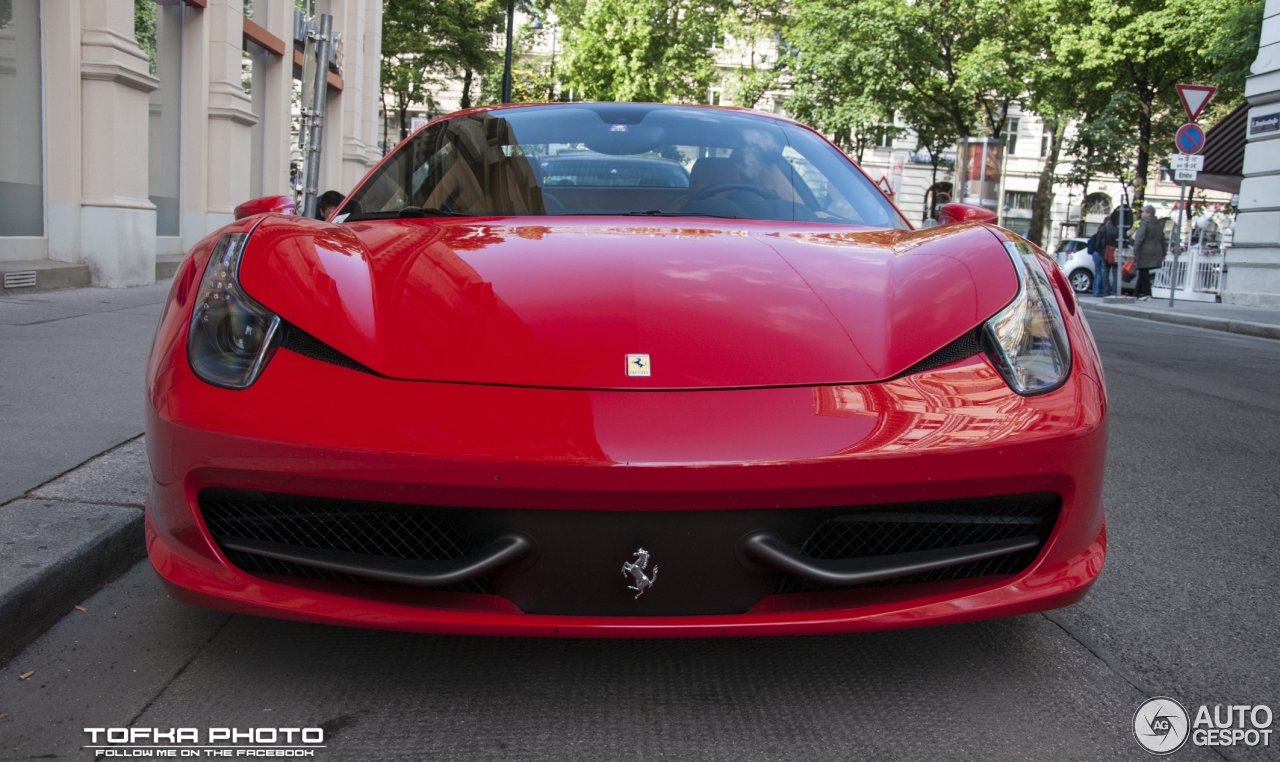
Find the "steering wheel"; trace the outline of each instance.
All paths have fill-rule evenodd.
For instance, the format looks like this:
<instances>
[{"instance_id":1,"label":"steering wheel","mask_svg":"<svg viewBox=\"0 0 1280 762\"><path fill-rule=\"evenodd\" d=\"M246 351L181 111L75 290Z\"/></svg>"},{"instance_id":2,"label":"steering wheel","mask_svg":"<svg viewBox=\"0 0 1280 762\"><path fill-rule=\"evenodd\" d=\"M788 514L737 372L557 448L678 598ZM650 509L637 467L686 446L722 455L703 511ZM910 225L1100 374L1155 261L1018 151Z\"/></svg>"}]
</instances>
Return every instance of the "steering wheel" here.
<instances>
[{"instance_id":1,"label":"steering wheel","mask_svg":"<svg viewBox=\"0 0 1280 762\"><path fill-rule=\"evenodd\" d=\"M755 194L766 200L772 200L780 198L779 194L772 190L750 182L736 181L729 181L711 184L701 189L692 195L686 203L704 200L717 194L729 191L747 191Z\"/></svg>"}]
</instances>

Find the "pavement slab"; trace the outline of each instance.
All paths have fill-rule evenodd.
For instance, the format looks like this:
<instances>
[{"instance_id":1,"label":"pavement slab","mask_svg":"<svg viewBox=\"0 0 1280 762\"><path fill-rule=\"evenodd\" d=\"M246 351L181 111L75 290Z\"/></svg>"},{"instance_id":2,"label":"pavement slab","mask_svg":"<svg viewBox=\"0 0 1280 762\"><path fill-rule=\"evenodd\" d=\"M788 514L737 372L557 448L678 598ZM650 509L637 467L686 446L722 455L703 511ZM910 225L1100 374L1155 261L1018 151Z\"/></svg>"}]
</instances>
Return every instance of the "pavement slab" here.
<instances>
[{"instance_id":1,"label":"pavement slab","mask_svg":"<svg viewBox=\"0 0 1280 762\"><path fill-rule=\"evenodd\" d=\"M144 507L150 480L150 475L144 437L140 436L112 449L29 493L27 497L66 501Z\"/></svg>"}]
</instances>

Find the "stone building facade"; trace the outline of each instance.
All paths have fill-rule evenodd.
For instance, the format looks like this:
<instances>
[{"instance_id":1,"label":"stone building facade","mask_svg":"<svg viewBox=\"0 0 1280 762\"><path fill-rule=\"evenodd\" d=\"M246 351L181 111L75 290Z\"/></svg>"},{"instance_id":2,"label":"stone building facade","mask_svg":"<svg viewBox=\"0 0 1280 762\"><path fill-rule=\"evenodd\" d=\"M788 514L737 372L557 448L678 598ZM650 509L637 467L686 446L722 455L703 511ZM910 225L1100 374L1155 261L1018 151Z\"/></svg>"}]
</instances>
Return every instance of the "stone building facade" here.
<instances>
[{"instance_id":1,"label":"stone building facade","mask_svg":"<svg viewBox=\"0 0 1280 762\"><path fill-rule=\"evenodd\" d=\"M1240 208L1233 245L1227 252L1227 272L1224 301L1235 304L1280 308L1280 0L1267 0L1258 55L1252 67L1252 75L1246 81L1246 96L1249 106L1244 162L1244 176L1240 190Z\"/></svg>"},{"instance_id":2,"label":"stone building facade","mask_svg":"<svg viewBox=\"0 0 1280 762\"><path fill-rule=\"evenodd\" d=\"M9 283L27 282L13 273L113 287L147 284L194 243L231 220L234 206L254 196L289 193L296 73L301 59L294 46L295 2L285 0L3 0L0 16L0 268ZM342 34L340 65L329 72L322 187L348 190L381 155L376 143L381 16L381 0L312 0L314 12L334 15L334 29Z\"/></svg>"}]
</instances>

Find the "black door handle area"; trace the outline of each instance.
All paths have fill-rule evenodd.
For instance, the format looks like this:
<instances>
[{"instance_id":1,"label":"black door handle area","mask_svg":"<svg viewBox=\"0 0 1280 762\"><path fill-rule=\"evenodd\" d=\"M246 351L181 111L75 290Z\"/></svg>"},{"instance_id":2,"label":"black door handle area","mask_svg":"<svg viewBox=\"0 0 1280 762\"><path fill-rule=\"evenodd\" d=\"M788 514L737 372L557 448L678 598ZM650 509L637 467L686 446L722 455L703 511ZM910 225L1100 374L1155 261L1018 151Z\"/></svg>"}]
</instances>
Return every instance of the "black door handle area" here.
<instances>
[{"instance_id":1,"label":"black door handle area","mask_svg":"<svg viewBox=\"0 0 1280 762\"><path fill-rule=\"evenodd\" d=\"M810 558L771 529L759 529L746 534L738 543L739 554L756 562L799 578L826 585L847 586L887 580L991 558L1038 547L1041 543L1039 538L1031 535L955 547L845 560L826 560Z\"/></svg>"},{"instance_id":2,"label":"black door handle area","mask_svg":"<svg viewBox=\"0 0 1280 762\"><path fill-rule=\"evenodd\" d=\"M236 537L227 537L218 541L223 548L281 561L381 581L420 587L444 587L475 578L524 558L537 547L532 538L520 532L505 532L472 555L446 561L403 559L340 551L308 548Z\"/></svg>"}]
</instances>

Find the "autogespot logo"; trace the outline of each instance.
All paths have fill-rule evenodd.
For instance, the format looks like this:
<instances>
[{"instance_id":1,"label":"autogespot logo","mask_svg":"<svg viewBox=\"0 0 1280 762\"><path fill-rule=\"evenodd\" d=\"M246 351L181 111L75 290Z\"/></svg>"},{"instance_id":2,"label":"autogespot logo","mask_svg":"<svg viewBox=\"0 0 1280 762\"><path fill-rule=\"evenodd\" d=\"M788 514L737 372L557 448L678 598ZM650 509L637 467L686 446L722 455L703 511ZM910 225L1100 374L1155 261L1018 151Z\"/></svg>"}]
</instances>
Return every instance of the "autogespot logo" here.
<instances>
[{"instance_id":1,"label":"autogespot logo","mask_svg":"<svg viewBox=\"0 0 1280 762\"><path fill-rule=\"evenodd\" d=\"M1148 751L1157 755L1165 755L1176 751L1184 745L1188 735L1189 717L1184 707L1176 700L1164 697L1157 697L1145 701L1138 709L1133 718L1133 731L1136 739Z\"/></svg>"}]
</instances>

